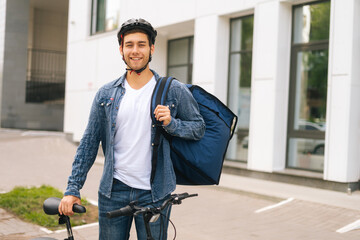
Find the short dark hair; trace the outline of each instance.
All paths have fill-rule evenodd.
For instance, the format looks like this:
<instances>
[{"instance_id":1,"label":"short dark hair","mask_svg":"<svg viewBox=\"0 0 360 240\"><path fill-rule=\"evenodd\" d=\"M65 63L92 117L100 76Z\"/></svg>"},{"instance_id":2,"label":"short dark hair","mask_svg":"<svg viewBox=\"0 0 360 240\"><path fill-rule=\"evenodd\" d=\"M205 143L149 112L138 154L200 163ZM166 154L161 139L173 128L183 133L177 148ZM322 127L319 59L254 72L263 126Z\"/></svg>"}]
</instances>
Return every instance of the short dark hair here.
<instances>
[{"instance_id":1,"label":"short dark hair","mask_svg":"<svg viewBox=\"0 0 360 240\"><path fill-rule=\"evenodd\" d=\"M133 18L128 20L122 24L120 29L117 34L119 45L122 45L123 39L125 35L131 32L133 33L138 32L142 32L146 34L147 34L149 41L150 46L154 44L155 43L155 39L157 35L157 31L153 28L151 24L142 18L136 19Z\"/></svg>"},{"instance_id":2,"label":"short dark hair","mask_svg":"<svg viewBox=\"0 0 360 240\"><path fill-rule=\"evenodd\" d=\"M122 37L125 38L126 35L134 33L141 33L146 34L149 44L150 48L152 44L149 34L144 30L140 29L132 29L124 33ZM119 44L120 46L123 40L119 40Z\"/></svg>"}]
</instances>

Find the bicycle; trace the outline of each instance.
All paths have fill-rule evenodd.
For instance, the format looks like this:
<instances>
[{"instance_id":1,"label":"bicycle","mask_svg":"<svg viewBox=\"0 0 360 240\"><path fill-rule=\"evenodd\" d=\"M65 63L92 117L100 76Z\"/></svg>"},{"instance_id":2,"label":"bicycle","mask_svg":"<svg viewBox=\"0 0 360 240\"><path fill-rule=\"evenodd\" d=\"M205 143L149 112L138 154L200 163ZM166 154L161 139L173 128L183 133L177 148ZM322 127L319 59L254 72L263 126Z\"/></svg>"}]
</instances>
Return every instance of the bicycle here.
<instances>
[{"instance_id":1,"label":"bicycle","mask_svg":"<svg viewBox=\"0 0 360 240\"><path fill-rule=\"evenodd\" d=\"M191 197L199 196L196 194L189 194L185 192L181 194L172 194L169 199L165 200L160 207L146 207L138 206L137 200L130 203L130 204L120 209L109 212L105 215L109 218L113 218L123 216L136 216L142 214L144 220L147 237L147 240L156 240L152 236L150 229L150 223L156 222L159 218L162 210L163 210L171 204L174 205L180 205L184 199ZM175 232L174 240L176 238L176 229L173 223L168 219L174 228Z\"/></svg>"},{"instance_id":2,"label":"bicycle","mask_svg":"<svg viewBox=\"0 0 360 240\"><path fill-rule=\"evenodd\" d=\"M43 208L44 212L48 215L59 215L59 224L66 224L68 238L63 239L65 240L74 240L74 239L70 222L70 217L65 215L60 215L58 209L61 200L62 199L54 197L53 197L46 199L43 204ZM84 213L86 212L86 208L82 205L74 204L73 207L73 211L76 213ZM56 240L55 238L45 237L39 237L31 240Z\"/></svg>"},{"instance_id":3,"label":"bicycle","mask_svg":"<svg viewBox=\"0 0 360 240\"><path fill-rule=\"evenodd\" d=\"M184 199L191 197L199 196L196 194L181 193L183 194L173 194L159 207L145 207L137 206L137 201L133 201L128 205L120 209L112 211L107 213L107 218L112 218L122 216L135 216L143 214L144 221L148 240L154 240L151 234L150 227L150 222L156 222L159 218L161 214L161 211L171 204L174 205L180 205ZM70 222L70 217L65 215L60 215L58 209L61 199L56 197L52 197L45 200L43 204L43 209L46 215L59 215L59 224L66 224L68 238L63 239L65 240L74 240L74 239ZM73 207L73 211L76 213L86 213L86 209L83 205L74 204ZM39 237L31 240L56 240L55 238L45 237ZM176 228L169 218L170 223L174 226L175 234L174 239L176 239Z\"/></svg>"}]
</instances>

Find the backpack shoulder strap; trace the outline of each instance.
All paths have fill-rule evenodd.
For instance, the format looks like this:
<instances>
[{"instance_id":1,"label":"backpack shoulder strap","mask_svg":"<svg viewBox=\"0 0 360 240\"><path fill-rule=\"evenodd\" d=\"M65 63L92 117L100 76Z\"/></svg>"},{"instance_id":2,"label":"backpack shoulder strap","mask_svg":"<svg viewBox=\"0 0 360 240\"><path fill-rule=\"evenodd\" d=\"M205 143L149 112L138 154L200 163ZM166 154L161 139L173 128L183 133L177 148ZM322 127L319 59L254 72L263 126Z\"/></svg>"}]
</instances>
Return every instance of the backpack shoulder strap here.
<instances>
[{"instance_id":1,"label":"backpack shoulder strap","mask_svg":"<svg viewBox=\"0 0 360 240\"><path fill-rule=\"evenodd\" d=\"M157 105L164 105L166 101L167 95L170 88L170 86L174 78L172 77L161 77L157 82L154 88L154 90L151 99L151 106L150 112L153 123L159 124L161 125L155 118L154 114L153 114L155 109Z\"/></svg>"},{"instance_id":2,"label":"backpack shoulder strap","mask_svg":"<svg viewBox=\"0 0 360 240\"><path fill-rule=\"evenodd\" d=\"M158 152L158 148L160 141L160 137L162 133L163 130L161 126L161 123L155 119L155 117L154 112L157 105L164 105L166 101L168 91L169 91L171 83L174 78L172 77L161 77L163 78L159 79L155 86L152 96L151 100L150 113L152 120L153 123L157 125L153 143L152 162L152 167L150 181L152 183L154 179L157 165Z\"/></svg>"}]
</instances>

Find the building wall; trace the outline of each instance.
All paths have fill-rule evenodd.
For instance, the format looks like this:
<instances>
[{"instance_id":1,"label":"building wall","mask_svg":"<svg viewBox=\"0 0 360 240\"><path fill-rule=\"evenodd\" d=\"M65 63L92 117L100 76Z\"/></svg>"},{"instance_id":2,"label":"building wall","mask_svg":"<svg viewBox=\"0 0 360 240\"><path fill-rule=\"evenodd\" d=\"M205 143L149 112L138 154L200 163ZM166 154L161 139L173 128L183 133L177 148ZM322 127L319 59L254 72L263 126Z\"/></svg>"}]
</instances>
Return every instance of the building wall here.
<instances>
[{"instance_id":1,"label":"building wall","mask_svg":"<svg viewBox=\"0 0 360 240\"><path fill-rule=\"evenodd\" d=\"M343 182L357 181L360 177L360 154L359 150L360 136L360 71L359 67L360 59L360 1L352 0L348 1L331 1L331 14L329 54L329 67L327 115L327 131L326 141L325 164L324 175L325 179Z\"/></svg>"},{"instance_id":2,"label":"building wall","mask_svg":"<svg viewBox=\"0 0 360 240\"><path fill-rule=\"evenodd\" d=\"M249 158L248 165L250 169L271 172L275 170L284 169L285 165L286 151L286 136L288 109L289 73L290 65L291 33L291 5L285 2L273 1L269 1L255 6L253 58L250 121L249 138L252 142L249 145Z\"/></svg>"},{"instance_id":3,"label":"building wall","mask_svg":"<svg viewBox=\"0 0 360 240\"><path fill-rule=\"evenodd\" d=\"M141 17L150 21L158 31L155 54L150 66L162 75L166 74L167 40L176 38L194 35L193 83L200 85L217 96L223 103L227 101L228 93L229 31L230 18L254 14L254 23L251 102L249 144L248 169L267 172L282 171L286 166L286 148L289 90L292 20L292 5L310 1L284 0L241 1L237 0L212 1L204 0L149 1L141 0L137 2L122 0L120 16L122 22L128 19ZM359 70L360 58L359 43L359 1L351 0L344 2L340 0L331 0L331 9L329 52L329 68L326 145L324 179L339 182L357 182L360 177L359 149L360 137L359 90ZM104 84L121 76L124 72L125 66L121 59L116 38L116 31L90 36L91 10L91 0L70 0L68 39L68 55L64 131L73 135L75 141L79 141L86 126L92 100L97 90ZM136 13L132 14L134 8Z\"/></svg>"},{"instance_id":4,"label":"building wall","mask_svg":"<svg viewBox=\"0 0 360 240\"><path fill-rule=\"evenodd\" d=\"M45 130L52 130L63 131L63 118L64 104L52 104L26 103L26 77L28 64L27 59L27 51L28 47L34 47L44 49L49 49L49 44L52 44L53 50L66 50L66 43L67 21L61 26L58 25L59 19L53 14L49 14L45 11L31 9L30 0L2 0L0 5L5 14L1 14L2 27L0 37L0 55L4 54L0 61L1 77L0 76L1 94L1 106L0 110L1 114L1 127L8 128L34 129ZM33 14L34 10L39 12L35 16L41 17L41 19L35 19ZM64 30L62 34L60 30ZM57 39L51 39L52 37Z\"/></svg>"},{"instance_id":5,"label":"building wall","mask_svg":"<svg viewBox=\"0 0 360 240\"><path fill-rule=\"evenodd\" d=\"M4 65L3 67L4 61L4 56L5 48L4 50L5 44L5 29L6 9L6 0L0 0L0 96L2 95L2 89L3 75ZM2 117L1 115L2 97L0 97L0 120L1 122Z\"/></svg>"},{"instance_id":6,"label":"building wall","mask_svg":"<svg viewBox=\"0 0 360 240\"><path fill-rule=\"evenodd\" d=\"M29 7L29 2L26 0L16 0L14 1L6 1L6 7L4 37L3 50L4 48L4 56L2 65L3 69L2 74L2 91L1 96L2 100L1 111L1 127L22 127L24 123L23 124L18 106L24 104L25 90L26 69L27 61L27 39L28 29Z\"/></svg>"},{"instance_id":7,"label":"building wall","mask_svg":"<svg viewBox=\"0 0 360 240\"><path fill-rule=\"evenodd\" d=\"M66 51L67 47L67 26L68 22L67 19L68 17L66 12L58 12L53 10L45 9L40 8L31 6L30 11L30 20L29 22L31 26L29 30L29 39L28 44L29 48L42 49L58 51Z\"/></svg>"}]
</instances>

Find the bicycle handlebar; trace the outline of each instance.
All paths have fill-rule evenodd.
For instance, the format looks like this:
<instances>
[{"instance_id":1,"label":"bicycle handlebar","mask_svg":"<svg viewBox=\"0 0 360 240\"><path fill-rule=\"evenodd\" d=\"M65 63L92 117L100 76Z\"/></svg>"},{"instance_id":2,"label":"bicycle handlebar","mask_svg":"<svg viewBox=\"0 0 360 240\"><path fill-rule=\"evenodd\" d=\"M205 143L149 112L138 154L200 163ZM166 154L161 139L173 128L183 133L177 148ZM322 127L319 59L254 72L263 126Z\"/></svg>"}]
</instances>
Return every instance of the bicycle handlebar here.
<instances>
[{"instance_id":1,"label":"bicycle handlebar","mask_svg":"<svg viewBox=\"0 0 360 240\"><path fill-rule=\"evenodd\" d=\"M107 218L112 218L122 216L132 216L133 214L133 210L131 206L129 205L127 205L127 206L120 209L109 212L106 213Z\"/></svg>"},{"instance_id":2,"label":"bicycle handlebar","mask_svg":"<svg viewBox=\"0 0 360 240\"><path fill-rule=\"evenodd\" d=\"M60 203L61 199L59 198L53 197L49 197L51 198L46 199L43 204L43 208L44 212L48 215L55 215L59 214L58 207ZM73 207L73 212L78 213L84 213L86 212L86 208L84 206L76 204L74 204Z\"/></svg>"},{"instance_id":3,"label":"bicycle handlebar","mask_svg":"<svg viewBox=\"0 0 360 240\"><path fill-rule=\"evenodd\" d=\"M178 194L172 194L169 199L165 200L163 204L159 207L149 208L151 207L141 207L136 205L137 203L136 201L132 202L128 205L120 209L112 211L106 213L107 218L112 218L122 216L128 216L137 215L148 212L157 213L159 213L164 209L170 204L176 204L178 205L182 203L182 200L186 199L186 198L198 196L198 194L189 194L185 192L186 193Z\"/></svg>"}]
</instances>

